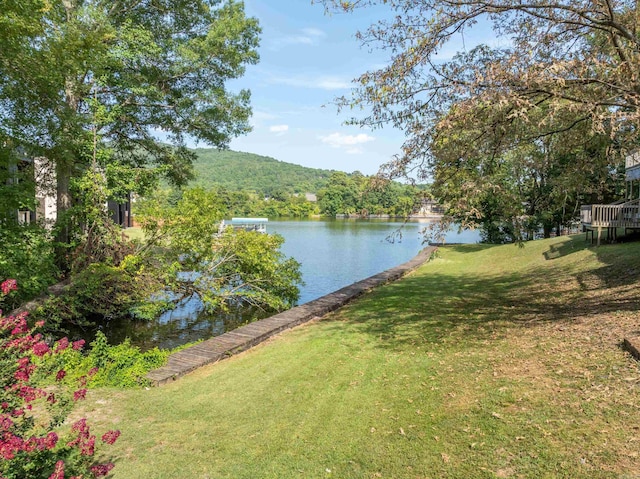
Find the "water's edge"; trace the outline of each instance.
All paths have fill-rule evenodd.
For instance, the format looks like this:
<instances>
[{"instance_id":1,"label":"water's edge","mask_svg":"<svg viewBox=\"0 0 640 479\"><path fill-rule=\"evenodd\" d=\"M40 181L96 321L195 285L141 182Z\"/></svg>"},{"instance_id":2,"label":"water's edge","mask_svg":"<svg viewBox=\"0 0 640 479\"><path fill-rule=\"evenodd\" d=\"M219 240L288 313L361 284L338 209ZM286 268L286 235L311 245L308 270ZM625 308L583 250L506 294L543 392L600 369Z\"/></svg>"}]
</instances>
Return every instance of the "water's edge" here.
<instances>
[{"instance_id":1,"label":"water's edge","mask_svg":"<svg viewBox=\"0 0 640 479\"><path fill-rule=\"evenodd\" d=\"M168 383L194 370L251 348L278 333L309 321L323 316L342 307L356 298L373 289L401 278L428 261L437 249L434 245L424 249L409 261L306 303L270 317L249 324L171 354L166 365L147 374L147 378L156 386Z\"/></svg>"}]
</instances>

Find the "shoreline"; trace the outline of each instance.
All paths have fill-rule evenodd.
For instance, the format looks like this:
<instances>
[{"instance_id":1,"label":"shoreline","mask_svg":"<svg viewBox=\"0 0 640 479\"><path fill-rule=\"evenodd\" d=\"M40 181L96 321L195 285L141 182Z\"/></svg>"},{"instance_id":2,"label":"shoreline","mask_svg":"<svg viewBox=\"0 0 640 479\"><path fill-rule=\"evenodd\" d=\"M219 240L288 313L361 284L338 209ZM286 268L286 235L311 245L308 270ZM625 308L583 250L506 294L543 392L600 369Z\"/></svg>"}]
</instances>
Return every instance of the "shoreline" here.
<instances>
[{"instance_id":1,"label":"shoreline","mask_svg":"<svg viewBox=\"0 0 640 479\"><path fill-rule=\"evenodd\" d=\"M156 387L171 382L201 367L221 360L256 346L276 334L299 325L321 317L349 303L360 296L373 289L401 278L430 260L437 247L430 246L423 249L411 260L311 301L264 319L259 320L173 353L165 366L149 372L146 376Z\"/></svg>"}]
</instances>

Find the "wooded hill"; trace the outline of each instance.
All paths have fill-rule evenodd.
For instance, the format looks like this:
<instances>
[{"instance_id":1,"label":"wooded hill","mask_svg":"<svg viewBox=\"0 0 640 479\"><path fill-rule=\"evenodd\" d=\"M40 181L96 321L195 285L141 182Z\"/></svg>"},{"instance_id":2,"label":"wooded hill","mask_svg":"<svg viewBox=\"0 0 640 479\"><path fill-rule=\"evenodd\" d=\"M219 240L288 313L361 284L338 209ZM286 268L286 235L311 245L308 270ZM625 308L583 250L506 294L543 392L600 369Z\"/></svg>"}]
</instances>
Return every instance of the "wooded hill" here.
<instances>
[{"instance_id":1,"label":"wooded hill","mask_svg":"<svg viewBox=\"0 0 640 479\"><path fill-rule=\"evenodd\" d=\"M206 149L199 148L195 150L198 158L194 163L194 172L196 177L189 186L199 186L209 189L215 186L221 186L231 190L251 190L269 196L287 194L311 192L315 193L325 186L334 170L315 169L284 162L268 157L249 153L214 149L210 148Z\"/></svg>"}]
</instances>

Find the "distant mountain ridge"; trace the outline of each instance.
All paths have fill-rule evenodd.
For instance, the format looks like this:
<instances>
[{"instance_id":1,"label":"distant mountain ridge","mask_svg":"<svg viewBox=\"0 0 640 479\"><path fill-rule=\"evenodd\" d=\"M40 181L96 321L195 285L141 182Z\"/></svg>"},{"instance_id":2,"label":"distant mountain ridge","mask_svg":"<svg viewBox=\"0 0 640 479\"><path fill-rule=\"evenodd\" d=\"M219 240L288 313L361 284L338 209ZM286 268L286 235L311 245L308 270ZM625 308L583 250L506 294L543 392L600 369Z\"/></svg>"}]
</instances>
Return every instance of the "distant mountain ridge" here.
<instances>
[{"instance_id":1,"label":"distant mountain ridge","mask_svg":"<svg viewBox=\"0 0 640 479\"><path fill-rule=\"evenodd\" d=\"M227 150L207 149L199 148L194 150L197 156L194 166L195 179L189 185L203 187L207 189L217 186L221 186L230 190L251 190L269 196L284 193L289 194L310 192L315 193L324 186L331 175L336 170L314 169L280 161L273 158L250 153Z\"/></svg>"}]
</instances>

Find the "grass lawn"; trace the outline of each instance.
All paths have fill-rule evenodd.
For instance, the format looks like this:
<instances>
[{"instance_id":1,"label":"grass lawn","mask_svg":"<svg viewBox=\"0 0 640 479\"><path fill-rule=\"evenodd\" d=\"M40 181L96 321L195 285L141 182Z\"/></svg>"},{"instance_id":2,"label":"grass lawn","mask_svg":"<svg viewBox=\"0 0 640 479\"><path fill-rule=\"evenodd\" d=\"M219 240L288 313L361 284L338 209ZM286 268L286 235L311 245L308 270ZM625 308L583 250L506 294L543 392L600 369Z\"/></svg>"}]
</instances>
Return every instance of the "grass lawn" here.
<instances>
[{"instance_id":1,"label":"grass lawn","mask_svg":"<svg viewBox=\"0 0 640 479\"><path fill-rule=\"evenodd\" d=\"M109 426L121 429L123 435L109 451L115 463L114 478L584 478L640 478L640 366L619 345L626 334L640 331L640 244L587 247L583 236L528 242L525 247L468 245L441 248L438 257L401 281L379 289L318 322L299 327L245 353L200 370L166 387L132 391L95 390L83 406L98 432Z\"/></svg>"},{"instance_id":2,"label":"grass lawn","mask_svg":"<svg viewBox=\"0 0 640 479\"><path fill-rule=\"evenodd\" d=\"M140 227L128 227L123 230L124 233L129 239L143 241L144 239L144 233Z\"/></svg>"}]
</instances>

